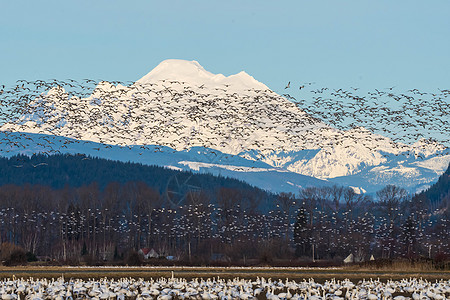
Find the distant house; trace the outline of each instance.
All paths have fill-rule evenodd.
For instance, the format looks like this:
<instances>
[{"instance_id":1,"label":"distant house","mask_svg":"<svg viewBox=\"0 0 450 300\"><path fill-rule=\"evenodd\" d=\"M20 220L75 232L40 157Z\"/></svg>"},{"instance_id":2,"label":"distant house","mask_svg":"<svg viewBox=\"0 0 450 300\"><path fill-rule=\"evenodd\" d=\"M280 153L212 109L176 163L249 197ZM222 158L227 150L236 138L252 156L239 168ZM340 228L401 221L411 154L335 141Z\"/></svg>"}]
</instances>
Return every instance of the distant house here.
<instances>
[{"instance_id":1,"label":"distant house","mask_svg":"<svg viewBox=\"0 0 450 300\"><path fill-rule=\"evenodd\" d=\"M350 254L344 259L344 263L353 263L354 261L354 256L352 253Z\"/></svg>"},{"instance_id":2,"label":"distant house","mask_svg":"<svg viewBox=\"0 0 450 300\"><path fill-rule=\"evenodd\" d=\"M158 258L159 256L157 252L152 248L143 248L138 251L139 255L143 256L144 259L154 258Z\"/></svg>"},{"instance_id":3,"label":"distant house","mask_svg":"<svg viewBox=\"0 0 450 300\"><path fill-rule=\"evenodd\" d=\"M345 258L343 262L347 264L348 263L355 263L362 262L364 261L364 257L359 255L356 256L352 253ZM372 261L372 258L371 259Z\"/></svg>"}]
</instances>

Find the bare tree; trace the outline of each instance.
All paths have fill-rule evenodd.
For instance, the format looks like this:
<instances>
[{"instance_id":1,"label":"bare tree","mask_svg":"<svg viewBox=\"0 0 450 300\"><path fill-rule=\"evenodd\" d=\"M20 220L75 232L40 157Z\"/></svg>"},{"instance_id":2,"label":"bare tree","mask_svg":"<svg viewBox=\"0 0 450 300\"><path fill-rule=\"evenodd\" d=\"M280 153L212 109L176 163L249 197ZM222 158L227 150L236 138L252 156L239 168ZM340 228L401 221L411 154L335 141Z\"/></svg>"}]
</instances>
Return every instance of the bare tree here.
<instances>
[{"instance_id":1,"label":"bare tree","mask_svg":"<svg viewBox=\"0 0 450 300\"><path fill-rule=\"evenodd\" d=\"M376 193L377 197L379 201L381 212L383 213L386 223L381 225L384 232L384 239L383 243L385 248L383 249L387 252L386 255L387 257L391 257L395 248L397 240L396 236L399 234L399 226L398 222L401 216L400 208L400 204L407 199L408 194L406 190L397 186L393 185L389 185L384 188Z\"/></svg>"},{"instance_id":2,"label":"bare tree","mask_svg":"<svg viewBox=\"0 0 450 300\"><path fill-rule=\"evenodd\" d=\"M285 221L285 233L284 231L285 240L288 241L289 239L289 234L291 222L292 215L296 208L298 204L294 194L292 193L280 193L277 198L277 208L280 209L284 217Z\"/></svg>"}]
</instances>

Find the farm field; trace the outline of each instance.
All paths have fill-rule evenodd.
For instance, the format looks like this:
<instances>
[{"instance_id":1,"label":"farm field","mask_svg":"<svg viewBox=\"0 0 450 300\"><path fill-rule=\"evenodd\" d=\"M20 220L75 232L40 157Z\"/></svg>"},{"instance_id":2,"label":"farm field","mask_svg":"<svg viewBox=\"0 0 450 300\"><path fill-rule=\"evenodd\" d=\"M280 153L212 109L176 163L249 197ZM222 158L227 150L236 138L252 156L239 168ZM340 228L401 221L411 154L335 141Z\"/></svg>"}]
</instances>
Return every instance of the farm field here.
<instances>
[{"instance_id":1,"label":"farm field","mask_svg":"<svg viewBox=\"0 0 450 300\"><path fill-rule=\"evenodd\" d=\"M432 270L434 271L388 269L376 270L362 269L347 267L326 268L284 267L190 267L184 266L162 267L158 266L134 267L123 266L117 267L76 267L66 266L62 267L58 266L24 266L8 267L2 266L0 269L0 278L9 278L13 276L17 278L26 278L30 277L37 278L59 278L57 277L88 279L111 278L121 278L125 277L149 279L163 277L171 277L191 279L194 278L209 278L218 277L226 279L237 278L254 279L258 277L270 278L274 280L283 279L301 280L312 278L320 282L331 278L342 279L348 278L354 281L366 279L379 279L383 281L391 279L396 280L407 278L421 278L429 280L450 280L450 271Z\"/></svg>"}]
</instances>

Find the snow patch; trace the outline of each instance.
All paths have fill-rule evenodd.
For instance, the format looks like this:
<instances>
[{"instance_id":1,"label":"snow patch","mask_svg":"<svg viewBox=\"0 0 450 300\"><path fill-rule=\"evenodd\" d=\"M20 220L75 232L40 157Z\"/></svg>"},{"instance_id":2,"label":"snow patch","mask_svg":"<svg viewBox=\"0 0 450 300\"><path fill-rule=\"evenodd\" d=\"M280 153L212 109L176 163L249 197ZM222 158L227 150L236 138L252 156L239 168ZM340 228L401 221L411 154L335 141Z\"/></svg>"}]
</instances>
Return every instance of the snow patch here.
<instances>
[{"instance_id":1,"label":"snow patch","mask_svg":"<svg viewBox=\"0 0 450 300\"><path fill-rule=\"evenodd\" d=\"M271 171L282 172L289 172L285 170L266 168L249 167L241 166L229 165L225 165L209 163L200 162L188 161L180 161L179 164L187 166L191 169L196 171L200 171L200 168L220 168L238 172L267 172Z\"/></svg>"},{"instance_id":2,"label":"snow patch","mask_svg":"<svg viewBox=\"0 0 450 300\"><path fill-rule=\"evenodd\" d=\"M177 171L183 171L183 169L175 166L169 165L164 167L166 167L166 168Z\"/></svg>"},{"instance_id":3,"label":"snow patch","mask_svg":"<svg viewBox=\"0 0 450 300\"><path fill-rule=\"evenodd\" d=\"M429 169L433 171L437 174L440 175L445 172L445 170L449 167L450 161L450 155L443 155L445 156L440 156L431 158L423 161L418 161L413 163L413 165L420 167Z\"/></svg>"},{"instance_id":4,"label":"snow patch","mask_svg":"<svg viewBox=\"0 0 450 300\"><path fill-rule=\"evenodd\" d=\"M348 186L357 194L362 194L366 193L366 190L360 187Z\"/></svg>"}]
</instances>

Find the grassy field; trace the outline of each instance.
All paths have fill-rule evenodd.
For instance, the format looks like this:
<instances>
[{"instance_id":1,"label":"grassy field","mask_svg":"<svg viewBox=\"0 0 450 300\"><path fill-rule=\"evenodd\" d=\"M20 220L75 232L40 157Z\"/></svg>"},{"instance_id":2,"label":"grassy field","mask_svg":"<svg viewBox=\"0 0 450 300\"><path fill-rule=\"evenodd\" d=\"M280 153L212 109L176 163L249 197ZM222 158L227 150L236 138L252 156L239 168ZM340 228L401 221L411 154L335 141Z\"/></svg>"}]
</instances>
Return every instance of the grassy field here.
<instances>
[{"instance_id":1,"label":"grassy field","mask_svg":"<svg viewBox=\"0 0 450 300\"><path fill-rule=\"evenodd\" d=\"M238 267L124 267L36 267L27 266L25 267L0 267L0 278L24 277L45 278L55 278L63 276L67 279L72 278L79 278L83 279L108 277L109 278L120 278L125 277L142 278L147 279L161 277L182 277L187 279L196 278L209 278L218 276L221 278L233 278L237 277L251 279L251 278L262 277L276 279L283 279L287 278L297 280L313 278L317 281L322 281L333 278L339 279L343 279L347 278L356 281L363 279L378 278L381 280L386 280L391 279L396 280L404 278L417 277L421 277L428 280L450 279L450 271L410 270L387 269L377 270L362 269L354 267L332 268L283 268L261 267L254 268Z\"/></svg>"}]
</instances>

